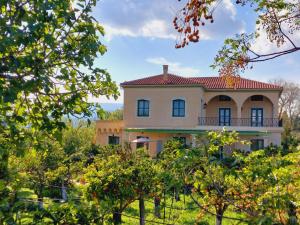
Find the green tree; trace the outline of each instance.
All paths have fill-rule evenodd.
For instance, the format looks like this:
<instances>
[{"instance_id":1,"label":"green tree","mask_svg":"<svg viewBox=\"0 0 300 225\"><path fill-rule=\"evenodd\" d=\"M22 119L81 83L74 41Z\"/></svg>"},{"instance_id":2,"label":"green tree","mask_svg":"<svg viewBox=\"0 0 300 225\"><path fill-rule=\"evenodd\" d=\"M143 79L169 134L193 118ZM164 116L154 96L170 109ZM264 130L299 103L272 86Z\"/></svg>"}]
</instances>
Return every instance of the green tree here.
<instances>
[{"instance_id":1,"label":"green tree","mask_svg":"<svg viewBox=\"0 0 300 225\"><path fill-rule=\"evenodd\" d=\"M243 221L249 224L296 224L298 216L297 203L299 200L299 190L296 189L300 181L300 177L297 169L300 161L299 154L299 149L294 147L286 152L280 148L272 146L263 150L255 151L247 154L236 149L233 144L238 143L248 144L239 139L237 132L220 131L222 132L209 132L207 137L209 141L207 145L188 151L175 160L181 165L186 162L186 183L194 186L191 196L195 203L199 206L200 212L199 218L207 214L215 215L216 219L216 224L222 224L224 217L233 221ZM226 215L227 210L233 211L241 212L234 217Z\"/></svg>"},{"instance_id":2,"label":"green tree","mask_svg":"<svg viewBox=\"0 0 300 225\"><path fill-rule=\"evenodd\" d=\"M20 135L19 129L29 125L31 129L55 131L66 126L61 119L63 115L91 116L95 107L88 100L89 94L97 97L101 95L117 97L118 93L116 84L112 81L108 72L95 66L95 59L106 52L106 48L101 41L101 37L104 33L103 27L91 16L92 9L96 4L96 0L70 0L62 1L58 0L38 1L14 0L3 0L1 4L0 31L0 116L1 123L0 128L1 133L5 132L6 135Z\"/></svg>"},{"instance_id":3,"label":"green tree","mask_svg":"<svg viewBox=\"0 0 300 225\"><path fill-rule=\"evenodd\" d=\"M158 183L157 173L158 170L154 162L148 155L146 155L143 149L137 150L135 153L118 147L108 146L110 147L103 147L102 152L95 158L95 162L88 167L86 176L88 185L87 189L87 193L90 198L102 204L102 207L106 207L107 211L113 214L113 220L114 224L120 224L122 220L122 214L128 205L137 200L139 200L140 212L140 224L145 224L145 210L144 199L156 191Z\"/></svg>"},{"instance_id":4,"label":"green tree","mask_svg":"<svg viewBox=\"0 0 300 225\"><path fill-rule=\"evenodd\" d=\"M112 112L107 111L102 114L104 115L100 118L103 120L123 120L123 109L118 109Z\"/></svg>"}]
</instances>

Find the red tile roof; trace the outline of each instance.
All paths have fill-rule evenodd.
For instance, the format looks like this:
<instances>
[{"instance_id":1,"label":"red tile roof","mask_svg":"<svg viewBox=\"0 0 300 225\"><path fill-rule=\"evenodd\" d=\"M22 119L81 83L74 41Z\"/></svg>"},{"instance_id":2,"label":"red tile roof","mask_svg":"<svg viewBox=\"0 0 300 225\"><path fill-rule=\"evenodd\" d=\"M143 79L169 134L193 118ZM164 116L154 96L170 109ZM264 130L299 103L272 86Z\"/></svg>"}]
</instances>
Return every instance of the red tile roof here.
<instances>
[{"instance_id":1,"label":"red tile roof","mask_svg":"<svg viewBox=\"0 0 300 225\"><path fill-rule=\"evenodd\" d=\"M168 74L167 79L164 79L164 77L161 73L161 75L152 76L140 79L129 81L121 83L121 86L130 85L190 85L195 84L195 81L188 78L186 78L179 76L171 74Z\"/></svg>"},{"instance_id":2,"label":"red tile roof","mask_svg":"<svg viewBox=\"0 0 300 225\"><path fill-rule=\"evenodd\" d=\"M146 85L154 86L159 85L157 86L164 85L170 86L183 85L188 85L186 86L195 85L202 86L207 89L228 89L224 80L220 77L183 77L176 75L172 74L168 74L167 79L165 79L163 74L160 75L152 76L140 79L125 82L121 83L121 86L148 86ZM239 82L236 85L235 89L282 89L282 87L272 84L241 78Z\"/></svg>"}]
</instances>

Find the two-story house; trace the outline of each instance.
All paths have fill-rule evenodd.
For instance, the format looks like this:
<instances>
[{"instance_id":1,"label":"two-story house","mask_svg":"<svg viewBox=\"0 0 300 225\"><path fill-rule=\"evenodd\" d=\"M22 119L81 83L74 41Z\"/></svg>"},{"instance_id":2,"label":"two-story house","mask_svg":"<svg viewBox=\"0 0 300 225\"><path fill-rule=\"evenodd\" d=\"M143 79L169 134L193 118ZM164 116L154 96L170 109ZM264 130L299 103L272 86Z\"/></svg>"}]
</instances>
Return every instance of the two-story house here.
<instances>
[{"instance_id":1,"label":"two-story house","mask_svg":"<svg viewBox=\"0 0 300 225\"><path fill-rule=\"evenodd\" d=\"M282 125L278 118L278 103L279 97L282 91L281 87L271 84L241 78L234 88L228 88L225 81L219 77L182 77L168 73L168 66L164 65L162 74L141 79L123 82L121 85L124 91L124 119L121 121L97 121L96 130L96 143L101 145L112 144L121 144L128 143L134 148L139 147L144 145L148 148L151 155L155 155L157 152L161 151L163 143L167 140L173 138L177 138L189 145L193 146L196 142L196 136L205 134L207 131L223 129L224 126L228 131L236 130L240 134L242 138L251 142L250 146L235 146L248 151L261 148L267 146L272 143L279 146L281 142Z\"/></svg>"}]
</instances>

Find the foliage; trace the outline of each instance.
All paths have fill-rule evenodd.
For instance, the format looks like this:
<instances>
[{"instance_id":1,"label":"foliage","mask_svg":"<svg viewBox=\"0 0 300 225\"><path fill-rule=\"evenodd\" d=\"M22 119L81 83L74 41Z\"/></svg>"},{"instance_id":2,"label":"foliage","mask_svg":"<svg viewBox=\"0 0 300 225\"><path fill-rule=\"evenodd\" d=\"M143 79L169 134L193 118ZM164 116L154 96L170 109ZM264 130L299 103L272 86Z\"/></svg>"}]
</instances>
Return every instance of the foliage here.
<instances>
[{"instance_id":1,"label":"foliage","mask_svg":"<svg viewBox=\"0 0 300 225\"><path fill-rule=\"evenodd\" d=\"M280 79L278 80L272 80L271 83L273 83L283 88L282 92L279 98L279 118L284 120L285 118L284 123L288 125L290 129L295 129L297 124L296 122L297 120L300 116L300 88L299 84L290 82Z\"/></svg>"},{"instance_id":2,"label":"foliage","mask_svg":"<svg viewBox=\"0 0 300 225\"><path fill-rule=\"evenodd\" d=\"M102 148L99 155L95 158L94 163L90 165L87 169L86 177L88 186L87 191L88 198L97 202L109 212L113 214L114 223L117 224L121 222L121 214L129 204L136 200L150 195L155 191L157 184L157 168L149 156L144 153L144 148L134 153L119 146L109 146L106 148Z\"/></svg>"},{"instance_id":3,"label":"foliage","mask_svg":"<svg viewBox=\"0 0 300 225\"><path fill-rule=\"evenodd\" d=\"M61 119L63 115L71 115L79 117L91 116L96 106L88 102L89 94L97 97L101 95L117 97L118 93L116 84L112 81L108 72L94 65L95 58L106 53L106 47L101 43L100 38L104 33L103 27L91 15L92 9L96 4L96 0L81 0L77 1L71 0L62 1L58 0L38 1L12 0L5 0L1 2L0 33L0 98L0 132L6 135L16 135L23 136L21 130L27 125L33 130L46 130L56 132L66 126Z\"/></svg>"},{"instance_id":4,"label":"foliage","mask_svg":"<svg viewBox=\"0 0 300 225\"><path fill-rule=\"evenodd\" d=\"M112 112L106 111L105 111L100 119L105 120L123 120L123 109L118 109Z\"/></svg>"},{"instance_id":5,"label":"foliage","mask_svg":"<svg viewBox=\"0 0 300 225\"><path fill-rule=\"evenodd\" d=\"M298 208L300 196L299 189L300 175L298 169L300 165L299 150L292 141L286 151L283 147L271 146L265 149L246 154L235 149L236 143L249 144L241 141L237 133L224 131L208 133L207 142L195 148L188 148L177 140L170 140L164 145L164 149L155 159L151 159L142 149L133 152L118 146L108 146L100 147L92 144L93 136L93 129L82 126L72 127L62 133L62 141L50 139L42 133L38 137L39 142L27 141L24 146L24 155L15 154L21 151L11 151L8 165L9 179L1 183L0 220L2 224L13 224L17 223L28 224L92 224L113 223L137 224L139 219L137 201L144 202L144 222L152 221L179 224L201 224L208 220L210 225L214 216L217 224L288 224L296 224L300 213ZM153 215L153 197L158 197L162 200L158 209L162 216ZM67 199L62 196L63 184L66 189Z\"/></svg>"},{"instance_id":6,"label":"foliage","mask_svg":"<svg viewBox=\"0 0 300 225\"><path fill-rule=\"evenodd\" d=\"M239 73L247 68L252 68L252 63L270 60L288 54L299 51L300 47L293 39L300 28L300 16L299 9L300 3L297 1L273 0L237 0L236 4L242 6L251 8L257 14L256 21L256 27L254 32L249 34L246 33L238 34L233 38L227 38L222 49L218 53L213 64L213 68L219 67L221 76L225 79L228 86L233 88L239 81ZM221 5L222 0L186 0L185 5L178 13L174 19L173 23L175 28L179 34L179 39L175 47L180 48L187 46L191 42L199 42L201 35L201 27L214 22L214 13ZM253 50L253 45L262 33L266 33L268 41L277 45L278 49L273 52L264 54ZM283 50L278 47L286 46Z\"/></svg>"}]
</instances>

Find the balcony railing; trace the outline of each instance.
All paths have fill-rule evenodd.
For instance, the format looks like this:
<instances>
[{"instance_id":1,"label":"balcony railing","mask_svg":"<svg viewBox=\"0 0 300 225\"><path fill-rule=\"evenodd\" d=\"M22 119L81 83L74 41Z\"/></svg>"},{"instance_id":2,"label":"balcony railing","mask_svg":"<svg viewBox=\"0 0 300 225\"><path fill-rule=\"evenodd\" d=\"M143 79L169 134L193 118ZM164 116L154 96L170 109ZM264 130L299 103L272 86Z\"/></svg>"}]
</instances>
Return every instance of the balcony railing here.
<instances>
[{"instance_id":1,"label":"balcony railing","mask_svg":"<svg viewBox=\"0 0 300 225\"><path fill-rule=\"evenodd\" d=\"M199 125L202 126L239 126L258 127L282 127L282 120L280 120L276 118L265 118L257 120L256 120L252 118L224 118L220 120L220 118L216 117L199 117Z\"/></svg>"}]
</instances>

